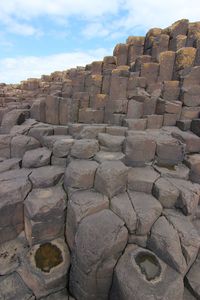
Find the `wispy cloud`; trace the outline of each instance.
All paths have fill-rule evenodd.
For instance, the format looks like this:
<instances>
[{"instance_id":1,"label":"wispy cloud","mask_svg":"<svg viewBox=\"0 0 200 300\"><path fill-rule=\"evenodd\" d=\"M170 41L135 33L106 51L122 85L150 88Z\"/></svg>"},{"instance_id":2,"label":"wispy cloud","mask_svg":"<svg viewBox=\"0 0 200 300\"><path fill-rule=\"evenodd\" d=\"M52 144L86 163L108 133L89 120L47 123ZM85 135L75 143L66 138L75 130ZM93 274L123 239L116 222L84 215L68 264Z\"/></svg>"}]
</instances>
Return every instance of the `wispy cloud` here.
<instances>
[{"instance_id":1,"label":"wispy cloud","mask_svg":"<svg viewBox=\"0 0 200 300\"><path fill-rule=\"evenodd\" d=\"M17 83L28 78L33 77L39 77L44 74L49 74L57 70L61 71L66 70L73 67L80 66L84 66L89 63L96 60L101 60L105 56L110 54L110 50L108 49L99 48L92 51L84 52L79 51L71 53L63 53L41 57L32 56L12 58L8 58L0 60L0 67L1 71L0 76L0 82L13 83Z\"/></svg>"}]
</instances>

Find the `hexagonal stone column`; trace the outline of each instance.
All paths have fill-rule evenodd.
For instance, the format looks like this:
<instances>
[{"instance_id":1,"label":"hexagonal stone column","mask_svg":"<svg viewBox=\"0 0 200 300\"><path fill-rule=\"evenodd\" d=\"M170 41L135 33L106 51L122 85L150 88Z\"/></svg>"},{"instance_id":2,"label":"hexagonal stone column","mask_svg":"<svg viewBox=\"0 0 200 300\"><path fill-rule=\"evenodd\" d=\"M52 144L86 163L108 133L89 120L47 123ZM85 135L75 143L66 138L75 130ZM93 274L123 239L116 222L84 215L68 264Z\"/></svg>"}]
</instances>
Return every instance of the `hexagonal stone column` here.
<instances>
[{"instance_id":1,"label":"hexagonal stone column","mask_svg":"<svg viewBox=\"0 0 200 300\"><path fill-rule=\"evenodd\" d=\"M125 247L127 240L128 233L121 219L109 210L103 210L103 211L87 217L80 223L75 239L75 246L72 258L72 265L70 275L70 291L77 300L94 300L98 299L107 300L112 281L113 270L118 259Z\"/></svg>"},{"instance_id":2,"label":"hexagonal stone column","mask_svg":"<svg viewBox=\"0 0 200 300\"><path fill-rule=\"evenodd\" d=\"M126 185L128 177L128 169L122 162L118 161L108 161L104 162L98 167L95 178L95 182L94 186L96 190L108 196L108 197L112 197L120 193L125 192L126 188Z\"/></svg>"},{"instance_id":3,"label":"hexagonal stone column","mask_svg":"<svg viewBox=\"0 0 200 300\"><path fill-rule=\"evenodd\" d=\"M25 229L26 237L30 245L52 240L56 238L64 235L65 210L66 206L66 195L64 191L61 186L55 186L55 187L43 189L33 189L25 201L24 211L25 219Z\"/></svg>"},{"instance_id":4,"label":"hexagonal stone column","mask_svg":"<svg viewBox=\"0 0 200 300\"><path fill-rule=\"evenodd\" d=\"M109 299L114 300L130 300L134 299L141 300L147 299L152 300L156 299L169 300L178 300L182 299L184 289L182 276L168 266L153 253L145 249L139 247L135 245L129 245L123 255L120 259L115 269L114 275L113 286L112 284L111 294Z\"/></svg>"},{"instance_id":5,"label":"hexagonal stone column","mask_svg":"<svg viewBox=\"0 0 200 300\"><path fill-rule=\"evenodd\" d=\"M70 264L70 256L68 248L66 244L63 239L57 239L47 243L38 244L29 249L27 249L21 253L21 264L18 270L20 276L28 287L32 290L37 299L39 299L52 293L62 290L66 287L67 277Z\"/></svg>"}]
</instances>

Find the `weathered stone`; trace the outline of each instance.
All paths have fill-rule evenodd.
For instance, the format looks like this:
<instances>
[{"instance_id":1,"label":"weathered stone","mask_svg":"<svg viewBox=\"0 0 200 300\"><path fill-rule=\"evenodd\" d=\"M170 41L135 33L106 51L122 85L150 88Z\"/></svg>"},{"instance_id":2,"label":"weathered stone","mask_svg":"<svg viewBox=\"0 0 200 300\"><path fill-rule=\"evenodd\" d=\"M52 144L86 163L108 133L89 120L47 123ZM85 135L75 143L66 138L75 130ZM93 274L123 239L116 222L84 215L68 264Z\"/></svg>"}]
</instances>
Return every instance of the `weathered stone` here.
<instances>
[{"instance_id":1,"label":"weathered stone","mask_svg":"<svg viewBox=\"0 0 200 300\"><path fill-rule=\"evenodd\" d=\"M127 137L125 144L125 149L126 161L128 165L135 166L143 166L147 163L152 161L154 159L156 147L156 143L155 142L152 138L147 135L140 135L137 131L132 135Z\"/></svg>"},{"instance_id":2,"label":"weathered stone","mask_svg":"<svg viewBox=\"0 0 200 300\"><path fill-rule=\"evenodd\" d=\"M131 37L128 37L127 41L126 41L128 45L128 62L129 66L132 62L134 62L137 57L138 56L143 54L143 51L145 39L144 37L137 36L139 37L133 36L129 36Z\"/></svg>"},{"instance_id":3,"label":"weathered stone","mask_svg":"<svg viewBox=\"0 0 200 300\"><path fill-rule=\"evenodd\" d=\"M179 84L180 85L179 81L175 81L176 80L172 81L164 81L162 93L162 98L163 96L164 100L170 101L174 101L178 99L179 99L180 92L180 88Z\"/></svg>"},{"instance_id":4,"label":"weathered stone","mask_svg":"<svg viewBox=\"0 0 200 300\"><path fill-rule=\"evenodd\" d=\"M142 117L143 116L144 104L134 100L130 100L128 103L127 118L133 119L137 119Z\"/></svg>"},{"instance_id":5,"label":"weathered stone","mask_svg":"<svg viewBox=\"0 0 200 300\"><path fill-rule=\"evenodd\" d=\"M121 257L115 269L113 283L111 291L111 300L132 300L134 296L134 298L138 300L150 299L177 300L182 299L183 291L184 288L183 283L182 276L174 270L168 266L161 260L152 252L146 249L140 248L135 245L129 245L126 249L124 254Z\"/></svg>"},{"instance_id":6,"label":"weathered stone","mask_svg":"<svg viewBox=\"0 0 200 300\"><path fill-rule=\"evenodd\" d=\"M3 181L0 182L0 240L2 243L10 240L14 238L22 231L24 226L23 205L24 200L31 189L31 184L26 177L17 178Z\"/></svg>"},{"instance_id":7,"label":"weathered stone","mask_svg":"<svg viewBox=\"0 0 200 300\"><path fill-rule=\"evenodd\" d=\"M0 135L0 156L4 158L10 158L11 152L10 154L11 150L10 151L11 136L9 135Z\"/></svg>"},{"instance_id":8,"label":"weathered stone","mask_svg":"<svg viewBox=\"0 0 200 300\"><path fill-rule=\"evenodd\" d=\"M41 143L42 143L43 137L46 136L53 135L54 132L53 127L47 126L42 126L38 127L34 127L30 129L28 135L33 137L39 141Z\"/></svg>"},{"instance_id":9,"label":"weathered stone","mask_svg":"<svg viewBox=\"0 0 200 300\"><path fill-rule=\"evenodd\" d=\"M101 163L105 161L119 161L123 162L125 161L125 157L124 153L120 152L112 152L100 151L95 155L94 160L100 163Z\"/></svg>"},{"instance_id":10,"label":"weathered stone","mask_svg":"<svg viewBox=\"0 0 200 300\"><path fill-rule=\"evenodd\" d=\"M25 121L26 117L27 111L19 109L15 109L10 111L5 114L4 115L1 124L1 133L2 133L6 134L10 132L11 128L15 125L20 125Z\"/></svg>"},{"instance_id":11,"label":"weathered stone","mask_svg":"<svg viewBox=\"0 0 200 300\"><path fill-rule=\"evenodd\" d=\"M59 238L47 243L35 245L33 247L22 252L20 258L21 264L17 271L25 283L33 292L36 298L40 299L40 298L64 289L66 286L66 282L69 268L70 264L70 254L67 245L63 239Z\"/></svg>"},{"instance_id":12,"label":"weathered stone","mask_svg":"<svg viewBox=\"0 0 200 300\"><path fill-rule=\"evenodd\" d=\"M58 139L57 140L53 145L53 152L54 156L61 158L67 157L70 152L71 149L74 143L74 139L73 139L70 137L63 138L65 137Z\"/></svg>"},{"instance_id":13,"label":"weathered stone","mask_svg":"<svg viewBox=\"0 0 200 300\"><path fill-rule=\"evenodd\" d=\"M97 169L98 165L97 163L93 161L81 160L75 160L71 162L70 162L66 169L64 179L64 185L66 190L69 188L85 189L89 189L93 187L94 181L95 173Z\"/></svg>"},{"instance_id":14,"label":"weathered stone","mask_svg":"<svg viewBox=\"0 0 200 300\"><path fill-rule=\"evenodd\" d=\"M179 190L175 187L168 181L164 178L159 178L154 184L153 190L153 194L159 201L162 204L163 208L171 208L175 207L176 202L179 196Z\"/></svg>"},{"instance_id":15,"label":"weathered stone","mask_svg":"<svg viewBox=\"0 0 200 300\"><path fill-rule=\"evenodd\" d=\"M59 97L51 96L47 96L46 101L46 122L50 124L59 124L59 101L60 101Z\"/></svg>"},{"instance_id":16,"label":"weathered stone","mask_svg":"<svg viewBox=\"0 0 200 300\"><path fill-rule=\"evenodd\" d=\"M46 166L35 169L34 169L29 178L30 178L31 181L34 188L44 188L56 185L61 179L64 173L64 167L54 166Z\"/></svg>"},{"instance_id":17,"label":"weathered stone","mask_svg":"<svg viewBox=\"0 0 200 300\"><path fill-rule=\"evenodd\" d=\"M68 159L66 157L62 158L52 155L51 158L51 165L63 166L63 167L67 165L67 163Z\"/></svg>"},{"instance_id":18,"label":"weathered stone","mask_svg":"<svg viewBox=\"0 0 200 300\"><path fill-rule=\"evenodd\" d=\"M158 79L159 77L159 81L168 81L172 80L173 75L173 71L175 58L175 53L172 51L165 51L161 53L160 53L159 57L159 61L160 65ZM175 97L174 101L176 99Z\"/></svg>"},{"instance_id":19,"label":"weathered stone","mask_svg":"<svg viewBox=\"0 0 200 300\"><path fill-rule=\"evenodd\" d=\"M141 69L140 77L141 75L141 77L145 77L146 78L148 83L153 83L157 81L159 68L159 64L158 63L154 63L153 62L149 63L146 63L142 64Z\"/></svg>"},{"instance_id":20,"label":"weathered stone","mask_svg":"<svg viewBox=\"0 0 200 300\"><path fill-rule=\"evenodd\" d=\"M74 158L85 159L89 159L93 157L99 150L99 144L97 140L93 139L81 139L83 140L79 140L75 141L71 149L71 153L70 151L71 156L76 157Z\"/></svg>"},{"instance_id":21,"label":"weathered stone","mask_svg":"<svg viewBox=\"0 0 200 300\"><path fill-rule=\"evenodd\" d=\"M140 55L142 56L138 56L136 59L134 66L134 71L139 71L139 73L141 69L141 65L144 63L148 63L152 61L152 57L149 55Z\"/></svg>"},{"instance_id":22,"label":"weathered stone","mask_svg":"<svg viewBox=\"0 0 200 300\"><path fill-rule=\"evenodd\" d=\"M51 187L53 188L39 189L33 189L26 199L24 203L25 225L25 229L26 237L30 245L37 244L45 241L46 242L54 239L64 234L64 225L66 202L66 195L61 186Z\"/></svg>"},{"instance_id":23,"label":"weathered stone","mask_svg":"<svg viewBox=\"0 0 200 300\"><path fill-rule=\"evenodd\" d=\"M162 260L177 271L183 274L185 274L187 268L185 259L183 255L181 246L178 233L174 228L163 215L153 224L153 226L151 230L151 235L149 236L148 245L147 243L148 248L158 255Z\"/></svg>"},{"instance_id":24,"label":"weathered stone","mask_svg":"<svg viewBox=\"0 0 200 300\"><path fill-rule=\"evenodd\" d=\"M200 137L200 119L193 119L191 123L191 131L195 134Z\"/></svg>"},{"instance_id":25,"label":"weathered stone","mask_svg":"<svg viewBox=\"0 0 200 300\"><path fill-rule=\"evenodd\" d=\"M198 86L193 86L191 87L186 89L182 89L182 96L181 98L183 102L186 106L193 107L195 107L200 106L200 87Z\"/></svg>"},{"instance_id":26,"label":"weathered stone","mask_svg":"<svg viewBox=\"0 0 200 300\"><path fill-rule=\"evenodd\" d=\"M181 113L181 111L182 103L179 101L168 101L160 99L158 99L156 110L157 114L166 114L164 113L172 114L176 114L178 117Z\"/></svg>"},{"instance_id":27,"label":"weathered stone","mask_svg":"<svg viewBox=\"0 0 200 300\"><path fill-rule=\"evenodd\" d=\"M104 117L104 111L102 110L97 110L89 108L82 108L84 109L79 109L79 122L82 123L90 124L93 123L99 124L103 123Z\"/></svg>"},{"instance_id":28,"label":"weathered stone","mask_svg":"<svg viewBox=\"0 0 200 300\"><path fill-rule=\"evenodd\" d=\"M198 86L200 83L200 66L194 66L196 67L192 67L191 72L185 75L181 78L183 88L188 89L186 88L191 88L193 86Z\"/></svg>"},{"instance_id":29,"label":"weathered stone","mask_svg":"<svg viewBox=\"0 0 200 300\"><path fill-rule=\"evenodd\" d=\"M64 135L63 136L59 135L55 136L57 135L50 135L48 136L44 136L42 139L42 145L50 149L51 150L53 150L54 145L57 141L61 141L63 139L67 140L72 138L70 137L72 136L68 136Z\"/></svg>"},{"instance_id":30,"label":"weathered stone","mask_svg":"<svg viewBox=\"0 0 200 300\"><path fill-rule=\"evenodd\" d=\"M59 300L57 299L62 300L73 300L75 299L70 296L69 295L67 289L64 289L64 290L51 294L46 297L42 297L41 300Z\"/></svg>"},{"instance_id":31,"label":"weathered stone","mask_svg":"<svg viewBox=\"0 0 200 300\"><path fill-rule=\"evenodd\" d=\"M169 49L175 52L180 49L186 46L187 36L188 35L184 35L180 34L170 40Z\"/></svg>"},{"instance_id":32,"label":"weathered stone","mask_svg":"<svg viewBox=\"0 0 200 300\"><path fill-rule=\"evenodd\" d=\"M192 182L180 179L178 179L168 178L169 182L178 189L180 193L177 201L176 206L177 207L181 209L185 215L194 215L196 211L199 202L200 190L200 186L197 184L193 184Z\"/></svg>"},{"instance_id":33,"label":"weathered stone","mask_svg":"<svg viewBox=\"0 0 200 300\"><path fill-rule=\"evenodd\" d=\"M23 157L22 162L22 167L25 168L36 168L51 164L50 163L51 151L50 151L46 148L42 147L42 148L26 151Z\"/></svg>"},{"instance_id":34,"label":"weathered stone","mask_svg":"<svg viewBox=\"0 0 200 300\"><path fill-rule=\"evenodd\" d=\"M0 266L1 264L0 274L1 276L6 275L12 274L18 268L20 263L19 261L19 257L22 250L27 246L28 246L24 234L20 234L16 239L3 243L0 244Z\"/></svg>"},{"instance_id":35,"label":"weathered stone","mask_svg":"<svg viewBox=\"0 0 200 300\"><path fill-rule=\"evenodd\" d=\"M115 136L105 133L100 133L98 134L98 138L101 148L101 150L111 152L121 152L122 150L123 145L125 138L124 136Z\"/></svg>"},{"instance_id":36,"label":"weathered stone","mask_svg":"<svg viewBox=\"0 0 200 300\"><path fill-rule=\"evenodd\" d=\"M187 180L189 177L189 168L187 168L184 164L181 164L173 166L173 168L166 167L162 167L155 165L154 166L155 169L160 173L162 177L166 177L173 178L183 179Z\"/></svg>"},{"instance_id":37,"label":"weathered stone","mask_svg":"<svg viewBox=\"0 0 200 300\"><path fill-rule=\"evenodd\" d=\"M162 139L162 138L157 141L156 153L156 157L157 163L158 164L162 166L171 166L176 165L184 160L185 148L183 144L175 139L173 138L167 137Z\"/></svg>"},{"instance_id":38,"label":"weathered stone","mask_svg":"<svg viewBox=\"0 0 200 300\"><path fill-rule=\"evenodd\" d=\"M99 193L92 191L78 191L73 193L68 202L67 212L66 225L66 238L69 246L71 250L73 249L74 245L75 234L76 234L79 225L82 220L83 219L88 216L96 213L102 210L109 208L109 201L107 197Z\"/></svg>"},{"instance_id":39,"label":"weathered stone","mask_svg":"<svg viewBox=\"0 0 200 300\"><path fill-rule=\"evenodd\" d=\"M163 116L161 115L151 115L147 116L147 129L158 129L162 127L163 123Z\"/></svg>"},{"instance_id":40,"label":"weathered stone","mask_svg":"<svg viewBox=\"0 0 200 300\"><path fill-rule=\"evenodd\" d=\"M185 258L187 266L187 270L189 270L196 258L199 251L200 241L200 236L191 221L181 213L179 211L171 210L166 210L165 212L165 216L177 231L180 239L183 254Z\"/></svg>"},{"instance_id":41,"label":"weathered stone","mask_svg":"<svg viewBox=\"0 0 200 300\"><path fill-rule=\"evenodd\" d=\"M38 100L34 101L32 105L30 110L30 114L31 118L32 118L38 121L45 122L46 122L46 103L45 99L36 99Z\"/></svg>"},{"instance_id":42,"label":"weathered stone","mask_svg":"<svg viewBox=\"0 0 200 300\"><path fill-rule=\"evenodd\" d=\"M11 141L11 157L14 157L23 158L24 155L26 151L31 150L32 150L36 149L40 147L40 145L39 141L32 137L20 135L13 137Z\"/></svg>"},{"instance_id":43,"label":"weathered stone","mask_svg":"<svg viewBox=\"0 0 200 300\"><path fill-rule=\"evenodd\" d=\"M93 139L97 138L99 133L104 133L106 129L106 125L101 125L95 124L97 125L90 125L86 126L83 128L78 136L78 138L83 139L83 138L88 139Z\"/></svg>"},{"instance_id":44,"label":"weathered stone","mask_svg":"<svg viewBox=\"0 0 200 300\"><path fill-rule=\"evenodd\" d=\"M54 135L59 135L63 136L64 135L68 135L68 126L53 126L53 131Z\"/></svg>"},{"instance_id":45,"label":"weathered stone","mask_svg":"<svg viewBox=\"0 0 200 300\"><path fill-rule=\"evenodd\" d=\"M184 106L182 109L181 118L183 120L187 119L190 120L194 119L199 118L200 114L200 107L188 107Z\"/></svg>"},{"instance_id":46,"label":"weathered stone","mask_svg":"<svg viewBox=\"0 0 200 300\"><path fill-rule=\"evenodd\" d=\"M153 61L158 61L160 56L162 53L168 50L169 43L169 39L170 39L168 34L163 33L163 34L160 35L154 38L152 45L151 53Z\"/></svg>"},{"instance_id":47,"label":"weathered stone","mask_svg":"<svg viewBox=\"0 0 200 300\"><path fill-rule=\"evenodd\" d=\"M192 47L184 47L180 49L176 52L175 65L175 77L178 78L179 78L180 71L186 70L192 67L194 63L196 54L196 49Z\"/></svg>"},{"instance_id":48,"label":"weathered stone","mask_svg":"<svg viewBox=\"0 0 200 300\"><path fill-rule=\"evenodd\" d=\"M107 299L108 297L112 282L113 271L116 263L127 243L128 233L122 220L109 210L104 210L93 215L86 217L80 224L75 239L74 253L72 257L72 264L70 274L70 279L69 286L72 293L77 299L86 300ZM94 246L94 238L96 242Z\"/></svg>"},{"instance_id":49,"label":"weathered stone","mask_svg":"<svg viewBox=\"0 0 200 300\"><path fill-rule=\"evenodd\" d=\"M128 177L128 188L131 190L138 192L142 192L146 193L151 194L154 182L160 177L159 173L158 173L151 167L146 167L144 168L132 168L129 170Z\"/></svg>"},{"instance_id":50,"label":"weathered stone","mask_svg":"<svg viewBox=\"0 0 200 300\"><path fill-rule=\"evenodd\" d=\"M122 193L124 194L120 194L112 198L110 204L110 209L123 220L130 233L134 233L136 229L137 221L137 217L132 204L127 193Z\"/></svg>"},{"instance_id":51,"label":"weathered stone","mask_svg":"<svg viewBox=\"0 0 200 300\"><path fill-rule=\"evenodd\" d=\"M128 45L126 44L117 44L114 49L113 54L116 58L117 66L122 65L126 65L128 61L127 62L128 58Z\"/></svg>"},{"instance_id":52,"label":"weathered stone","mask_svg":"<svg viewBox=\"0 0 200 300\"><path fill-rule=\"evenodd\" d=\"M186 35L188 30L189 22L189 20L187 19L183 19L179 20L175 22L169 27L166 29L167 31L170 35L170 37L174 38L181 34L184 35Z\"/></svg>"},{"instance_id":53,"label":"weathered stone","mask_svg":"<svg viewBox=\"0 0 200 300\"><path fill-rule=\"evenodd\" d=\"M94 99L93 103L90 104L93 109L98 110L104 110L108 101L108 95L106 94L96 94ZM88 105L89 107L89 104Z\"/></svg>"},{"instance_id":54,"label":"weathered stone","mask_svg":"<svg viewBox=\"0 0 200 300\"><path fill-rule=\"evenodd\" d=\"M95 182L94 186L96 190L106 195L111 198L112 197L116 195L125 191L126 189L126 185L128 177L128 169L122 162L118 161L105 161L98 167L95 178Z\"/></svg>"},{"instance_id":55,"label":"weathered stone","mask_svg":"<svg viewBox=\"0 0 200 300\"><path fill-rule=\"evenodd\" d=\"M126 127L116 126L107 126L106 129L106 133L111 135L118 136L125 136L126 134L127 129Z\"/></svg>"},{"instance_id":56,"label":"weathered stone","mask_svg":"<svg viewBox=\"0 0 200 300\"><path fill-rule=\"evenodd\" d=\"M8 276L2 276L2 278L0 280L0 287L1 295L0 295L2 299L11 300L13 299L13 295L14 296L16 300L21 300L34 299L31 290L27 288L20 276L15 272L12 275Z\"/></svg>"},{"instance_id":57,"label":"weathered stone","mask_svg":"<svg viewBox=\"0 0 200 300\"><path fill-rule=\"evenodd\" d=\"M111 78L110 91L110 99L116 101L114 100L119 100L126 99L126 93L128 81L128 78L126 77L122 77L115 75L112 74Z\"/></svg>"},{"instance_id":58,"label":"weathered stone","mask_svg":"<svg viewBox=\"0 0 200 300\"><path fill-rule=\"evenodd\" d=\"M127 128L130 130L145 130L147 126L147 119L125 119L124 122L125 125L129 127Z\"/></svg>"},{"instance_id":59,"label":"weathered stone","mask_svg":"<svg viewBox=\"0 0 200 300\"><path fill-rule=\"evenodd\" d=\"M192 290L196 300L197 299L200 297L200 295L199 275L200 261L200 255L198 255L196 260L186 276L186 279L189 286L191 290Z\"/></svg>"},{"instance_id":60,"label":"weathered stone","mask_svg":"<svg viewBox=\"0 0 200 300\"><path fill-rule=\"evenodd\" d=\"M195 154L187 156L185 161L187 166L190 168L190 172L189 177L192 182L199 183L200 185L200 154Z\"/></svg>"},{"instance_id":61,"label":"weathered stone","mask_svg":"<svg viewBox=\"0 0 200 300\"><path fill-rule=\"evenodd\" d=\"M139 235L144 235L148 234L151 229L151 228L154 223L159 217L160 216L162 211L162 207L160 203L151 195L143 193L135 192L128 191L129 196L137 216L137 225L136 234Z\"/></svg>"},{"instance_id":62,"label":"weathered stone","mask_svg":"<svg viewBox=\"0 0 200 300\"><path fill-rule=\"evenodd\" d=\"M1 173L11 170L15 169L19 169L20 168L21 160L22 159L15 158L11 158L13 159L8 159L1 162L0 163L0 173Z\"/></svg>"},{"instance_id":63,"label":"weathered stone","mask_svg":"<svg viewBox=\"0 0 200 300\"><path fill-rule=\"evenodd\" d=\"M181 142L187 145L185 149L186 153L192 153L199 152L200 150L200 138L194 134L188 131L189 132L177 131L179 132L174 132L173 131L172 136L177 139Z\"/></svg>"},{"instance_id":64,"label":"weathered stone","mask_svg":"<svg viewBox=\"0 0 200 300\"><path fill-rule=\"evenodd\" d=\"M176 124L176 125L180 130L185 131L186 131L190 130L191 126L191 120L178 120Z\"/></svg>"}]
</instances>

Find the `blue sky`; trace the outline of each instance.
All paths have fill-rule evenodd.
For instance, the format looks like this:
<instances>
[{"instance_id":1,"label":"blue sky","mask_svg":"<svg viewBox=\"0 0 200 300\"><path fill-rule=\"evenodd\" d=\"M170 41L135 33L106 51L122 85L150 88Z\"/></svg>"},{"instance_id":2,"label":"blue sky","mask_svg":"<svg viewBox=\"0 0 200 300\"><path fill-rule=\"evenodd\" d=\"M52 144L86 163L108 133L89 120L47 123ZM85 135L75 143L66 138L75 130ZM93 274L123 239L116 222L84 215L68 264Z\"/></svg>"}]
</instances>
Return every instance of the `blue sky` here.
<instances>
[{"instance_id":1,"label":"blue sky","mask_svg":"<svg viewBox=\"0 0 200 300\"><path fill-rule=\"evenodd\" d=\"M39 77L43 74L48 74L56 70L63 70L80 65L84 65L94 60L100 60L106 55L112 55L113 47L120 42L124 42L129 35L145 35L148 29L155 27L159 27L163 28L175 21L182 18L187 18L191 21L200 21L200 5L199 0L170 0L166 1L148 0L77 0L73 1L65 0L0 0L0 82L12 83L16 83L31 77Z\"/></svg>"}]
</instances>

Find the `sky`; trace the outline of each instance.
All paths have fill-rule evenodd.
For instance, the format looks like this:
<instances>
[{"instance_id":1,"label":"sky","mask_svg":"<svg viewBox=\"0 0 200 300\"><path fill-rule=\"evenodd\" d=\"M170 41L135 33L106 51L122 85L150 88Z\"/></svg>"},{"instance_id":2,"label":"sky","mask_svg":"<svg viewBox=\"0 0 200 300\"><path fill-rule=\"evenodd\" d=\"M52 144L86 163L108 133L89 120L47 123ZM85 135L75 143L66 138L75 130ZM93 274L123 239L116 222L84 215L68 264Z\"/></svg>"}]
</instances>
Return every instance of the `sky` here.
<instances>
[{"instance_id":1,"label":"sky","mask_svg":"<svg viewBox=\"0 0 200 300\"><path fill-rule=\"evenodd\" d=\"M72 67L83 66L96 60L102 60L104 56L111 55L114 47L117 43L122 43L126 41L127 37L131 35L144 36L149 29L155 27L165 28L179 19L186 18L192 22L196 21L200 21L200 0L105 0L13 0L0 0L0 82L11 83L17 83L28 78L37 78L44 74L49 74L57 70L60 71L68 69Z\"/></svg>"}]
</instances>

